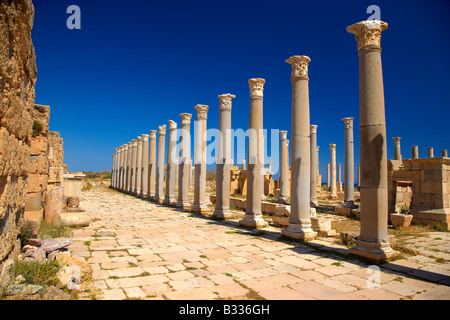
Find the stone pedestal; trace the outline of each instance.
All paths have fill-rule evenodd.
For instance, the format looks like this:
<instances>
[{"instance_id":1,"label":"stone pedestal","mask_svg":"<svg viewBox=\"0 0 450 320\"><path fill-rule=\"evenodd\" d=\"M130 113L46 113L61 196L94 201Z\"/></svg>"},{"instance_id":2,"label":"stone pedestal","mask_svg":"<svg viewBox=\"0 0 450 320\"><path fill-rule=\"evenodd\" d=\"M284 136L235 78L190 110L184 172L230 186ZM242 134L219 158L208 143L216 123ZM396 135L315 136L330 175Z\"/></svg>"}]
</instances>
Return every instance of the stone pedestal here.
<instances>
[{"instance_id":1,"label":"stone pedestal","mask_svg":"<svg viewBox=\"0 0 450 320\"><path fill-rule=\"evenodd\" d=\"M176 205L175 192L175 188L177 177L176 175L177 169L176 170L178 156L177 158L177 123L169 119L169 138L167 154L166 184L164 204L169 205Z\"/></svg>"},{"instance_id":2,"label":"stone pedestal","mask_svg":"<svg viewBox=\"0 0 450 320\"><path fill-rule=\"evenodd\" d=\"M291 137L291 212L288 227L280 232L286 236L295 239L307 240L314 239L318 234L312 230L310 215L310 123L309 98L309 86L308 67L311 60L306 56L294 56L286 61L292 66L291 78L292 86L292 116L291 120L292 124Z\"/></svg>"},{"instance_id":3,"label":"stone pedestal","mask_svg":"<svg viewBox=\"0 0 450 320\"><path fill-rule=\"evenodd\" d=\"M289 196L289 141L287 138L287 131L279 131L280 135L280 174L279 178L280 184L280 192L279 201L283 203L287 203Z\"/></svg>"},{"instance_id":4,"label":"stone pedestal","mask_svg":"<svg viewBox=\"0 0 450 320\"><path fill-rule=\"evenodd\" d=\"M156 142L156 138L157 132L156 130L152 130L150 131L149 142L149 151L148 170L147 174L148 176L147 181L148 179L148 185L146 197L149 198L154 198L156 193L156 171L157 165ZM164 154L166 152L163 152L163 156ZM165 133L164 136L165 138Z\"/></svg>"},{"instance_id":5,"label":"stone pedestal","mask_svg":"<svg viewBox=\"0 0 450 320\"><path fill-rule=\"evenodd\" d=\"M165 197L163 188L164 184L165 154L165 144L166 128L166 124L158 127L158 148L157 159L156 182L156 186L154 200L159 203L163 202Z\"/></svg>"},{"instance_id":6,"label":"stone pedestal","mask_svg":"<svg viewBox=\"0 0 450 320\"><path fill-rule=\"evenodd\" d=\"M336 174L336 144L330 144L330 197L333 199L337 198Z\"/></svg>"},{"instance_id":7,"label":"stone pedestal","mask_svg":"<svg viewBox=\"0 0 450 320\"><path fill-rule=\"evenodd\" d=\"M219 95L220 104L219 105L220 116L219 121L219 133L216 168L216 200L215 209L213 214L213 218L218 219L226 219L231 216L230 205L230 176L231 154L231 120L232 100L237 96L230 94Z\"/></svg>"},{"instance_id":8,"label":"stone pedestal","mask_svg":"<svg viewBox=\"0 0 450 320\"><path fill-rule=\"evenodd\" d=\"M376 263L382 262L396 254L389 245L387 233L388 210L387 169L387 149L384 96L380 43L381 32L387 28L387 23L381 21L373 20L360 22L346 28L348 32L355 34L358 45L360 80L360 148L361 170L361 184L360 188L361 198L360 214L361 226L360 235L357 245L348 251L354 254L364 257Z\"/></svg>"},{"instance_id":9,"label":"stone pedestal","mask_svg":"<svg viewBox=\"0 0 450 320\"><path fill-rule=\"evenodd\" d=\"M189 162L191 158L191 144L190 127L192 115L187 113L184 113L179 115L182 119L181 128L180 159L178 179L178 197L177 201L176 206L185 210L190 210L191 206L188 197L189 188L190 168Z\"/></svg>"},{"instance_id":10,"label":"stone pedestal","mask_svg":"<svg viewBox=\"0 0 450 320\"><path fill-rule=\"evenodd\" d=\"M310 180L311 178L310 185L310 206L315 207L318 205L317 192L318 175L317 170L318 166L317 135L317 125L311 125L310 128Z\"/></svg>"},{"instance_id":11,"label":"stone pedestal","mask_svg":"<svg viewBox=\"0 0 450 320\"><path fill-rule=\"evenodd\" d=\"M353 127L353 123L354 117L343 118L345 126L345 144L344 149L345 155L344 164L345 168L344 185L344 207L348 207L352 208L357 206L354 205L354 185L355 181L354 176L354 150Z\"/></svg>"},{"instance_id":12,"label":"stone pedestal","mask_svg":"<svg viewBox=\"0 0 450 320\"><path fill-rule=\"evenodd\" d=\"M248 228L258 228L268 226L267 222L262 218L261 202L264 189L264 148L263 125L263 93L265 80L259 78L249 79L250 93L250 112L248 150L247 189L247 199L246 212L243 219L239 221L239 224Z\"/></svg>"},{"instance_id":13,"label":"stone pedestal","mask_svg":"<svg viewBox=\"0 0 450 320\"><path fill-rule=\"evenodd\" d=\"M196 135L195 154L194 199L192 207L192 212L206 212L210 210L207 205L206 196L206 156L207 134L207 114L210 106L205 105L198 105L194 108L197 110L197 123Z\"/></svg>"},{"instance_id":14,"label":"stone pedestal","mask_svg":"<svg viewBox=\"0 0 450 320\"><path fill-rule=\"evenodd\" d=\"M142 138L142 179L140 196L144 198L147 197L148 193L148 188L149 166L149 135L143 133Z\"/></svg>"}]
</instances>

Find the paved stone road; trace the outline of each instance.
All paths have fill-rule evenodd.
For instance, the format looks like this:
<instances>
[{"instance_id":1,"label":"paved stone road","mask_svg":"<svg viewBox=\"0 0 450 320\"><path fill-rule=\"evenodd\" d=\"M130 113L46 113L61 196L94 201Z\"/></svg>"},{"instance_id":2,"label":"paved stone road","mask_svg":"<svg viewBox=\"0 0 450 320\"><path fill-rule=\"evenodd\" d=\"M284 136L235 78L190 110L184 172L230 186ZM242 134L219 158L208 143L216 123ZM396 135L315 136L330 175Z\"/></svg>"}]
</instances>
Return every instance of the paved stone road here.
<instances>
[{"instance_id":1,"label":"paved stone road","mask_svg":"<svg viewBox=\"0 0 450 320\"><path fill-rule=\"evenodd\" d=\"M270 227L262 231L250 231L240 228L237 221L218 222L211 219L172 208L162 206L101 187L96 187L83 193L81 206L89 212L94 220L89 227L74 231L74 244L68 247L73 256L86 259L94 269L94 285L102 290L102 299L110 300L133 299L193 299L197 300L216 299L267 299L271 300L334 299L450 299L450 268L448 251L435 258L425 254L382 265L379 280L369 265L345 256L346 248L331 244L324 239L317 240L307 244L290 242L280 239L279 229ZM428 238L447 248L450 240L447 233L432 233ZM424 240L410 239L417 249L420 242L425 251ZM371 284L378 284L380 288L370 288Z\"/></svg>"}]
</instances>

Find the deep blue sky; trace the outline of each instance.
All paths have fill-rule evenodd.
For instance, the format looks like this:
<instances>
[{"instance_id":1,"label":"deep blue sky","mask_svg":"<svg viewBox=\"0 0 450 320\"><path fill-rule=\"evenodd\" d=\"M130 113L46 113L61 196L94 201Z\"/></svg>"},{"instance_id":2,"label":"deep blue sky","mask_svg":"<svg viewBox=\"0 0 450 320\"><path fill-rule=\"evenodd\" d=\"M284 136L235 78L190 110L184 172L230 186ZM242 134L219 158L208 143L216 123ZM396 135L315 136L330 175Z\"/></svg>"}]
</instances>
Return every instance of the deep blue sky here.
<instances>
[{"instance_id":1,"label":"deep blue sky","mask_svg":"<svg viewBox=\"0 0 450 320\"><path fill-rule=\"evenodd\" d=\"M256 77L266 78L264 102L264 126L268 129L290 130L291 100L290 66L283 61L293 55L308 55L312 61L309 67L311 123L318 125L321 173L325 178L326 164L330 158L329 144L337 143L337 162L344 164L344 125L341 117L355 117L355 164L359 164L359 111L358 56L354 36L346 32L346 26L368 19L367 6L374 4L380 7L382 20L389 23L389 27L382 35L382 55L384 76L388 149L388 159L394 157L394 143L391 137L400 136L403 158L411 157L411 145L419 145L420 157L426 157L428 147L435 147L435 156L440 156L442 149L450 149L449 129L450 73L450 2L446 0L368 1L363 0L329 1L195 1L35 0L35 20L32 35L37 57L38 73L35 103L51 105L50 130L59 131L64 141L65 161L70 171L109 170L114 149L136 137L172 120L180 122L179 114L186 112L196 115L194 108L198 103L210 105L208 127L219 127L218 94L235 93L232 115L232 127L248 130L249 100L248 79ZM66 27L67 7L74 4L81 8L81 30L70 30Z\"/></svg>"}]
</instances>

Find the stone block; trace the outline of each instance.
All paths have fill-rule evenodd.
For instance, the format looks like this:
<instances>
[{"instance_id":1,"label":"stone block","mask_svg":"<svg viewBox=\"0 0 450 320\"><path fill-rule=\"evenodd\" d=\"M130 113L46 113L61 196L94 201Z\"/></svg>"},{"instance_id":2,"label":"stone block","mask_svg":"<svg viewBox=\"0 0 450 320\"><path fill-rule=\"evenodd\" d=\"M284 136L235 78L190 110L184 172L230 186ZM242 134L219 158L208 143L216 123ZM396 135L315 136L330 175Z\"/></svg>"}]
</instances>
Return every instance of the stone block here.
<instances>
[{"instance_id":1,"label":"stone block","mask_svg":"<svg viewBox=\"0 0 450 320\"><path fill-rule=\"evenodd\" d=\"M332 220L323 218L311 217L311 219L312 229L317 232L318 232L319 236L331 236L336 235L336 231L332 229L331 224L332 226Z\"/></svg>"},{"instance_id":2,"label":"stone block","mask_svg":"<svg viewBox=\"0 0 450 320\"><path fill-rule=\"evenodd\" d=\"M45 221L52 224L59 225L61 224L61 216L63 205L63 201L64 187L60 186L59 187L55 187L47 192L46 203L44 217Z\"/></svg>"}]
</instances>

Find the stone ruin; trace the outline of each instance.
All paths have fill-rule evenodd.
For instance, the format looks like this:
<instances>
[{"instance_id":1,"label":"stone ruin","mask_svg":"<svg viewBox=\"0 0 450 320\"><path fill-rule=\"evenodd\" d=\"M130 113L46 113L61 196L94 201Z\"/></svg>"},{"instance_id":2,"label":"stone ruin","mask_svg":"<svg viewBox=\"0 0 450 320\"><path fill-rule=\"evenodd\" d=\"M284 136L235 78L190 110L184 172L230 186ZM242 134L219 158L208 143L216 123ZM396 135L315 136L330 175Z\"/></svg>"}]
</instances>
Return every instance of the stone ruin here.
<instances>
[{"instance_id":1,"label":"stone ruin","mask_svg":"<svg viewBox=\"0 0 450 320\"><path fill-rule=\"evenodd\" d=\"M49 131L50 106L35 104L35 85L37 77L36 57L31 38L34 16L34 8L31 0L17 0L15 1L1 1L0 6L0 40L2 44L0 52L0 98L1 102L0 115L0 262L2 266L16 257L20 251L19 229L25 220L31 220L38 224L43 219L53 221L53 217L60 215L64 207L78 207L79 201L73 200L80 194L68 186L65 199L64 187L71 183L72 177L67 176L67 167L63 162L63 143L57 132ZM82 177L77 174L77 180Z\"/></svg>"}]
</instances>

